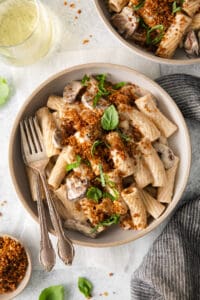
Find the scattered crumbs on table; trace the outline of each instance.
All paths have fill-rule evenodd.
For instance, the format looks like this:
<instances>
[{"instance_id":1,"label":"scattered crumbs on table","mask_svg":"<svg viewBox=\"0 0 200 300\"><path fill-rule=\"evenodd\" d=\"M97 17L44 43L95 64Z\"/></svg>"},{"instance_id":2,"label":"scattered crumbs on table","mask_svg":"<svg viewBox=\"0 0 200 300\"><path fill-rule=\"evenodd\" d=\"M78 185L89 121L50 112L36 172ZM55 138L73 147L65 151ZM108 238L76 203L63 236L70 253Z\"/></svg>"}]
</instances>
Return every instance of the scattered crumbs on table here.
<instances>
[{"instance_id":1,"label":"scattered crumbs on table","mask_svg":"<svg viewBox=\"0 0 200 300\"><path fill-rule=\"evenodd\" d=\"M91 38L94 36L91 34L88 36Z\"/></svg>"},{"instance_id":2,"label":"scattered crumbs on table","mask_svg":"<svg viewBox=\"0 0 200 300\"><path fill-rule=\"evenodd\" d=\"M115 274L111 272L109 274L110 278L111 277Z\"/></svg>"},{"instance_id":3,"label":"scattered crumbs on table","mask_svg":"<svg viewBox=\"0 0 200 300\"><path fill-rule=\"evenodd\" d=\"M67 6L68 5L67 1L64 1L64 5Z\"/></svg>"},{"instance_id":4,"label":"scattered crumbs on table","mask_svg":"<svg viewBox=\"0 0 200 300\"><path fill-rule=\"evenodd\" d=\"M82 42L82 44L88 44L89 43L89 39L84 39Z\"/></svg>"},{"instance_id":5,"label":"scattered crumbs on table","mask_svg":"<svg viewBox=\"0 0 200 300\"><path fill-rule=\"evenodd\" d=\"M70 8L75 8L75 4L73 3L71 3L70 6Z\"/></svg>"},{"instance_id":6,"label":"scattered crumbs on table","mask_svg":"<svg viewBox=\"0 0 200 300\"><path fill-rule=\"evenodd\" d=\"M0 206L3 207L7 202L5 199L4 201L0 201Z\"/></svg>"},{"instance_id":7,"label":"scattered crumbs on table","mask_svg":"<svg viewBox=\"0 0 200 300\"><path fill-rule=\"evenodd\" d=\"M109 295L108 292L104 292L103 294L104 296L108 296Z\"/></svg>"},{"instance_id":8,"label":"scattered crumbs on table","mask_svg":"<svg viewBox=\"0 0 200 300\"><path fill-rule=\"evenodd\" d=\"M75 16L74 18L75 20L78 19L78 16Z\"/></svg>"},{"instance_id":9,"label":"scattered crumbs on table","mask_svg":"<svg viewBox=\"0 0 200 300\"><path fill-rule=\"evenodd\" d=\"M81 14L82 10L80 9L78 9L77 12L79 14Z\"/></svg>"},{"instance_id":10,"label":"scattered crumbs on table","mask_svg":"<svg viewBox=\"0 0 200 300\"><path fill-rule=\"evenodd\" d=\"M0 217L4 216L3 215L0 211Z\"/></svg>"}]
</instances>

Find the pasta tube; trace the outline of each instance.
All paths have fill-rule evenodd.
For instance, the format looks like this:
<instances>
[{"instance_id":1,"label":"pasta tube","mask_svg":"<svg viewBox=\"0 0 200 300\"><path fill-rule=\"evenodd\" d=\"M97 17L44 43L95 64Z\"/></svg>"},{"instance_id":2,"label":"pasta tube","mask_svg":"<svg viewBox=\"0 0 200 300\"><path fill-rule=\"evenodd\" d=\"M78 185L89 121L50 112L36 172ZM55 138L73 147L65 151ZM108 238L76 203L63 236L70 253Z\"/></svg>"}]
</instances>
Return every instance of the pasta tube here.
<instances>
[{"instance_id":1,"label":"pasta tube","mask_svg":"<svg viewBox=\"0 0 200 300\"><path fill-rule=\"evenodd\" d=\"M175 177L176 175L179 162L179 158L177 157L176 156L175 161L173 167L172 167L166 171L167 179L166 185L162 187L159 187L158 190L157 200L160 202L165 203L170 203L172 199L173 192L175 180Z\"/></svg>"},{"instance_id":2,"label":"pasta tube","mask_svg":"<svg viewBox=\"0 0 200 300\"><path fill-rule=\"evenodd\" d=\"M123 177L124 177L132 175L134 172L134 161L128 154L125 150L124 144L123 143L118 133L116 132L110 132L106 137L106 139L110 145L111 146L110 151L112 159L116 169L121 172Z\"/></svg>"},{"instance_id":3,"label":"pasta tube","mask_svg":"<svg viewBox=\"0 0 200 300\"><path fill-rule=\"evenodd\" d=\"M147 225L147 215L146 211L145 206L141 198L140 192L139 191L136 187L132 186L131 186L126 189L123 190L121 194L123 199L129 208L132 221L136 230L144 229Z\"/></svg>"},{"instance_id":4,"label":"pasta tube","mask_svg":"<svg viewBox=\"0 0 200 300\"><path fill-rule=\"evenodd\" d=\"M184 0L182 7L183 11L187 13L186 14L190 16L191 17L193 17L196 12L197 12L200 7L200 1L198 0Z\"/></svg>"},{"instance_id":5,"label":"pasta tube","mask_svg":"<svg viewBox=\"0 0 200 300\"><path fill-rule=\"evenodd\" d=\"M150 171L152 175L153 179L153 183L152 185L157 187L162 186L164 186L166 183L166 175L165 171L164 166L158 155L156 151L151 144L150 141L146 140L143 139L140 143L139 141L139 148L143 155L144 160Z\"/></svg>"},{"instance_id":6,"label":"pasta tube","mask_svg":"<svg viewBox=\"0 0 200 300\"><path fill-rule=\"evenodd\" d=\"M175 51L182 40L184 33L186 32L192 21L192 19L182 13L176 13L176 15L174 21L168 29L162 39L156 52L156 56L157 55L164 58L172 58L175 52Z\"/></svg>"},{"instance_id":7,"label":"pasta tube","mask_svg":"<svg viewBox=\"0 0 200 300\"><path fill-rule=\"evenodd\" d=\"M136 109L131 107L124 104L120 104L119 107L120 116L126 118L124 119L128 118L133 126L139 130L142 134L145 137L151 141L154 141L160 137L160 133L159 131L151 120L150 120L142 113Z\"/></svg>"},{"instance_id":8,"label":"pasta tube","mask_svg":"<svg viewBox=\"0 0 200 300\"><path fill-rule=\"evenodd\" d=\"M120 12L124 6L126 6L128 4L129 0L109 0L108 3L110 10L116 12Z\"/></svg>"},{"instance_id":9,"label":"pasta tube","mask_svg":"<svg viewBox=\"0 0 200 300\"><path fill-rule=\"evenodd\" d=\"M50 185L55 189L57 189L61 183L64 178L66 174L66 165L69 164L73 162L75 158L75 155L72 147L70 146L68 146L64 148L58 157L56 162L50 174L48 181L49 185Z\"/></svg>"},{"instance_id":10,"label":"pasta tube","mask_svg":"<svg viewBox=\"0 0 200 300\"><path fill-rule=\"evenodd\" d=\"M40 108L36 113L41 129L43 136L43 140L47 156L49 158L60 153L59 149L58 149L54 146L53 139L54 132L56 128L56 126L51 113L50 113L48 108L46 107L42 107L44 108Z\"/></svg>"},{"instance_id":11,"label":"pasta tube","mask_svg":"<svg viewBox=\"0 0 200 300\"><path fill-rule=\"evenodd\" d=\"M140 190L140 194L142 198L144 204L148 213L155 219L159 218L159 217L163 212L165 210L165 206L163 205L151 196L150 194L143 190Z\"/></svg>"},{"instance_id":12,"label":"pasta tube","mask_svg":"<svg viewBox=\"0 0 200 300\"><path fill-rule=\"evenodd\" d=\"M169 137L177 130L177 126L174 124L163 115L157 107L153 99L151 94L149 94L136 100L135 102L139 110L143 112L148 118L150 118L159 129L165 137Z\"/></svg>"}]
</instances>

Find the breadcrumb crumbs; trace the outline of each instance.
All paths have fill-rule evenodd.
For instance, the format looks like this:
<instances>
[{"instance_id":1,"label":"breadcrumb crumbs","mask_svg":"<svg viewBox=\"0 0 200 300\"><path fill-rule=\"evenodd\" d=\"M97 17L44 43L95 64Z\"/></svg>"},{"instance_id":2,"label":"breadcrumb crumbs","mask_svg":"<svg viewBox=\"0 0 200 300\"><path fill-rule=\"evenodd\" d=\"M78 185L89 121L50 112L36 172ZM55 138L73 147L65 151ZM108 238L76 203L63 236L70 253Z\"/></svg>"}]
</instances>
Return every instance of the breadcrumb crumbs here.
<instances>
[{"instance_id":1,"label":"breadcrumb crumbs","mask_svg":"<svg viewBox=\"0 0 200 300\"><path fill-rule=\"evenodd\" d=\"M82 44L88 44L89 43L89 39L84 39L82 42Z\"/></svg>"},{"instance_id":2,"label":"breadcrumb crumbs","mask_svg":"<svg viewBox=\"0 0 200 300\"><path fill-rule=\"evenodd\" d=\"M5 293L14 291L17 287L24 277L27 269L28 263L28 261L26 253L24 247L18 242L6 236L2 236L4 237L0 237L0 294L4 294Z\"/></svg>"}]
</instances>

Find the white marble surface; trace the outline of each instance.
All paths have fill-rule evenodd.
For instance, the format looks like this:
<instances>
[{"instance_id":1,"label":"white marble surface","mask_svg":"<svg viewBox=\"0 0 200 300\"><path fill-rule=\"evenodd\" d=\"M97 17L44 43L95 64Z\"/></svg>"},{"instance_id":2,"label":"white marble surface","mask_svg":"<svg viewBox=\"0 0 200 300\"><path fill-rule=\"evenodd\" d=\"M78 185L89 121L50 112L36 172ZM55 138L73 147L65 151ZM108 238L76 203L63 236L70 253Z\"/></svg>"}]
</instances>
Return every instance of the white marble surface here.
<instances>
[{"instance_id":1,"label":"white marble surface","mask_svg":"<svg viewBox=\"0 0 200 300\"><path fill-rule=\"evenodd\" d=\"M89 62L109 62L127 65L140 71L152 78L166 74L182 72L200 75L200 65L196 66L178 67L159 66L158 64L149 62L133 54L119 43L107 30L99 19L92 0L81 1L69 1L67 6L60 0L44 1L52 11L54 25L56 32L56 45L45 58L33 65L19 68L3 65L0 61L0 75L7 78L12 88L10 101L4 107L0 107L0 143L1 147L0 174L1 181L0 185L0 212L4 215L0 217L0 233L5 232L19 237L31 250L33 262L33 273L30 283L23 293L16 298L16 300L25 300L29 298L36 300L41 290L50 285L63 284L67 290L66 299L79 300L83 299L76 286L78 276L87 276L94 284L94 299L125 300L130 300L129 289L130 275L138 267L149 247L162 230L165 224L145 237L139 240L126 245L112 248L96 249L77 246L75 259L72 267L66 267L58 260L54 271L49 274L45 273L41 268L38 261L39 239L39 230L38 226L27 213L17 198L9 173L8 162L8 153L9 137L13 122L18 111L28 95L32 92L35 87L54 73L72 65ZM75 18L78 9L83 11L76 20ZM85 45L81 42L85 39L89 39L89 43ZM108 296L100 296L104 291L108 292ZM69 3L75 3L75 8L70 8ZM113 277L108 276L109 271L114 273ZM3 207L1 204L4 200L8 201ZM52 238L55 246L55 238Z\"/></svg>"}]
</instances>

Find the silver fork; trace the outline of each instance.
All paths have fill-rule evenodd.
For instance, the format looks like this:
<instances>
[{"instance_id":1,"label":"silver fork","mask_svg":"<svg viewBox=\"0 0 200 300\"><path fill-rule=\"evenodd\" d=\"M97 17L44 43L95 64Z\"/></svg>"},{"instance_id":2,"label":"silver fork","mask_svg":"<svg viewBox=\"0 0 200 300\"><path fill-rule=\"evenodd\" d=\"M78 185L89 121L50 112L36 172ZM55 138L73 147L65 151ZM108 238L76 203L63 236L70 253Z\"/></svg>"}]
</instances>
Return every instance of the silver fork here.
<instances>
[{"instance_id":1,"label":"silver fork","mask_svg":"<svg viewBox=\"0 0 200 300\"><path fill-rule=\"evenodd\" d=\"M72 243L70 239L66 236L62 227L62 222L51 196L51 193L48 187L48 184L46 179L45 168L49 161L43 144L43 140L37 119L31 117L28 119L20 122L21 136L23 147L23 157L25 164L26 164L37 172L38 172L41 178L46 196L51 220L57 236L58 240L57 244L58 250L58 254L64 263L69 265L72 263L74 255L74 248Z\"/></svg>"}]
</instances>

